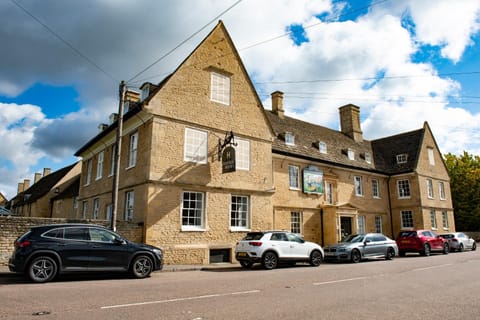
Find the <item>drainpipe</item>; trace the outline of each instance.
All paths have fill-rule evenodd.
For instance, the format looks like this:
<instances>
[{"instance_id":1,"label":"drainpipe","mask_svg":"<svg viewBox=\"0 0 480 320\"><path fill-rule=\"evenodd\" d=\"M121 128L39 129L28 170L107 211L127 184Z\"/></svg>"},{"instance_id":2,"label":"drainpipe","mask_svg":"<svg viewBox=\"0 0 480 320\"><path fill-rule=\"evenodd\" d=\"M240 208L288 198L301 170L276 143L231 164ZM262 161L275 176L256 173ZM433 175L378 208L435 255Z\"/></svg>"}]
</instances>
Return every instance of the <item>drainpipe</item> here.
<instances>
[{"instance_id":1,"label":"drainpipe","mask_svg":"<svg viewBox=\"0 0 480 320\"><path fill-rule=\"evenodd\" d=\"M390 185L390 181L391 177L389 175L387 182L388 203L389 208L390 218L391 231L392 239L396 239L395 238L393 223L393 214L391 206L391 202Z\"/></svg>"},{"instance_id":2,"label":"drainpipe","mask_svg":"<svg viewBox=\"0 0 480 320\"><path fill-rule=\"evenodd\" d=\"M324 245L324 215L323 208L320 209L321 226L321 244L323 248Z\"/></svg>"}]
</instances>

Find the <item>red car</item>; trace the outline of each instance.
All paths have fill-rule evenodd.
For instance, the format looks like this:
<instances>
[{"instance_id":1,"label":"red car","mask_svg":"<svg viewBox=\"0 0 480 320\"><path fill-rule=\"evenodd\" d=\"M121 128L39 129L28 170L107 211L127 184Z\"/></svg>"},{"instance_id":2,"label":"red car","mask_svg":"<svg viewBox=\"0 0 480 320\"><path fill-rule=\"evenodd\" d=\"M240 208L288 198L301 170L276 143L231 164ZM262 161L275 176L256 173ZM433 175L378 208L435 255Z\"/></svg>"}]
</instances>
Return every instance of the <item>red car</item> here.
<instances>
[{"instance_id":1,"label":"red car","mask_svg":"<svg viewBox=\"0 0 480 320\"><path fill-rule=\"evenodd\" d=\"M411 231L401 231L398 236L396 240L397 245L399 250L399 255L404 257L407 252L417 252L425 256L429 256L432 251L441 252L444 254L448 254L450 248L447 240L437 235L433 232L429 230L413 230Z\"/></svg>"}]
</instances>

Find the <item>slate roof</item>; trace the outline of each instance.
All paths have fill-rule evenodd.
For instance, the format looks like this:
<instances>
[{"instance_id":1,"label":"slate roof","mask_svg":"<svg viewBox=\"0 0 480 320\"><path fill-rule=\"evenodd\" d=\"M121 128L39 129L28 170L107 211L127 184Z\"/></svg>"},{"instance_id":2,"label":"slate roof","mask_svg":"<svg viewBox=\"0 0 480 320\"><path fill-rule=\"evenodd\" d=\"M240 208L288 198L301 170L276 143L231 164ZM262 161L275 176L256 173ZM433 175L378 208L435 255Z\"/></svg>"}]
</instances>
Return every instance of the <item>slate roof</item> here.
<instances>
[{"instance_id":1,"label":"slate roof","mask_svg":"<svg viewBox=\"0 0 480 320\"><path fill-rule=\"evenodd\" d=\"M76 176L73 181L70 185L57 195L50 200L56 200L68 198L72 198L79 195L80 181L80 175Z\"/></svg>"},{"instance_id":2,"label":"slate roof","mask_svg":"<svg viewBox=\"0 0 480 320\"><path fill-rule=\"evenodd\" d=\"M357 142L341 132L286 116L281 118L271 111L266 110L265 113L273 128L275 136L272 146L273 153L285 155L347 168L365 170L391 175L413 171L415 169L423 137L424 129L414 131L371 141L367 140ZM295 138L295 145L291 146L286 144L284 138L285 132L291 132ZM406 164L396 164L396 155L401 153L408 153L408 159ZM318 148L318 141L326 142L327 148L327 153L321 153ZM348 159L347 149L352 149L356 155L354 160ZM371 163L366 162L365 153L371 154Z\"/></svg>"},{"instance_id":3,"label":"slate roof","mask_svg":"<svg viewBox=\"0 0 480 320\"><path fill-rule=\"evenodd\" d=\"M21 206L30 203L34 202L49 192L58 181L62 179L76 164L76 163L65 167L47 175L43 177L26 190L20 193L13 199L10 201L13 203L13 207Z\"/></svg>"}]
</instances>

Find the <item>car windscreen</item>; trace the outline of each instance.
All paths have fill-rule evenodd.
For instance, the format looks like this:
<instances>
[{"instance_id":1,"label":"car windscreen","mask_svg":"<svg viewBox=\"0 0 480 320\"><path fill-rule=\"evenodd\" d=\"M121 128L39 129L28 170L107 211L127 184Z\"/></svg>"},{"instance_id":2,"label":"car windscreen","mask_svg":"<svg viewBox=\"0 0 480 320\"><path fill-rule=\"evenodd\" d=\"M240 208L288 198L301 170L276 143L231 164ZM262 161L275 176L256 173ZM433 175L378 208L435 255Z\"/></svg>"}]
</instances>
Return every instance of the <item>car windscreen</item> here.
<instances>
[{"instance_id":1,"label":"car windscreen","mask_svg":"<svg viewBox=\"0 0 480 320\"><path fill-rule=\"evenodd\" d=\"M342 240L342 242L353 243L362 242L364 239L364 235L350 235L346 237Z\"/></svg>"},{"instance_id":2,"label":"car windscreen","mask_svg":"<svg viewBox=\"0 0 480 320\"><path fill-rule=\"evenodd\" d=\"M417 232L415 231L403 231L399 233L398 237L415 237L417 236Z\"/></svg>"},{"instance_id":3,"label":"car windscreen","mask_svg":"<svg viewBox=\"0 0 480 320\"><path fill-rule=\"evenodd\" d=\"M261 232L251 232L253 233L249 233L241 240L259 240L263 237L263 233Z\"/></svg>"}]
</instances>

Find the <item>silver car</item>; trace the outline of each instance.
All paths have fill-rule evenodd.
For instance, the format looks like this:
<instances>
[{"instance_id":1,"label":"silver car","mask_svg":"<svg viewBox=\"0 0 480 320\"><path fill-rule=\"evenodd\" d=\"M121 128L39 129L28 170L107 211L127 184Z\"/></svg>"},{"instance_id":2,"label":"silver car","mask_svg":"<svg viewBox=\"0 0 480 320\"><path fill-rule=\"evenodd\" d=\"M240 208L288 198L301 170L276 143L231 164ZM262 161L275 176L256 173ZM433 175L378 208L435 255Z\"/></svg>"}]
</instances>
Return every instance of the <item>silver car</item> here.
<instances>
[{"instance_id":1,"label":"silver car","mask_svg":"<svg viewBox=\"0 0 480 320\"><path fill-rule=\"evenodd\" d=\"M395 241L382 234L376 233L368 233L366 234L359 234L349 235L339 243L328 245L324 248L324 259L327 261L337 260L350 261L357 263L366 258L373 257L383 257L387 260L392 260L398 253L398 248Z\"/></svg>"},{"instance_id":2,"label":"silver car","mask_svg":"<svg viewBox=\"0 0 480 320\"><path fill-rule=\"evenodd\" d=\"M465 234L461 232L456 232L452 233L440 234L439 236L447 240L450 246L450 250L453 252L454 251L458 251L462 252L466 249L470 249L473 251L477 250L476 249L476 244L475 240Z\"/></svg>"}]
</instances>

